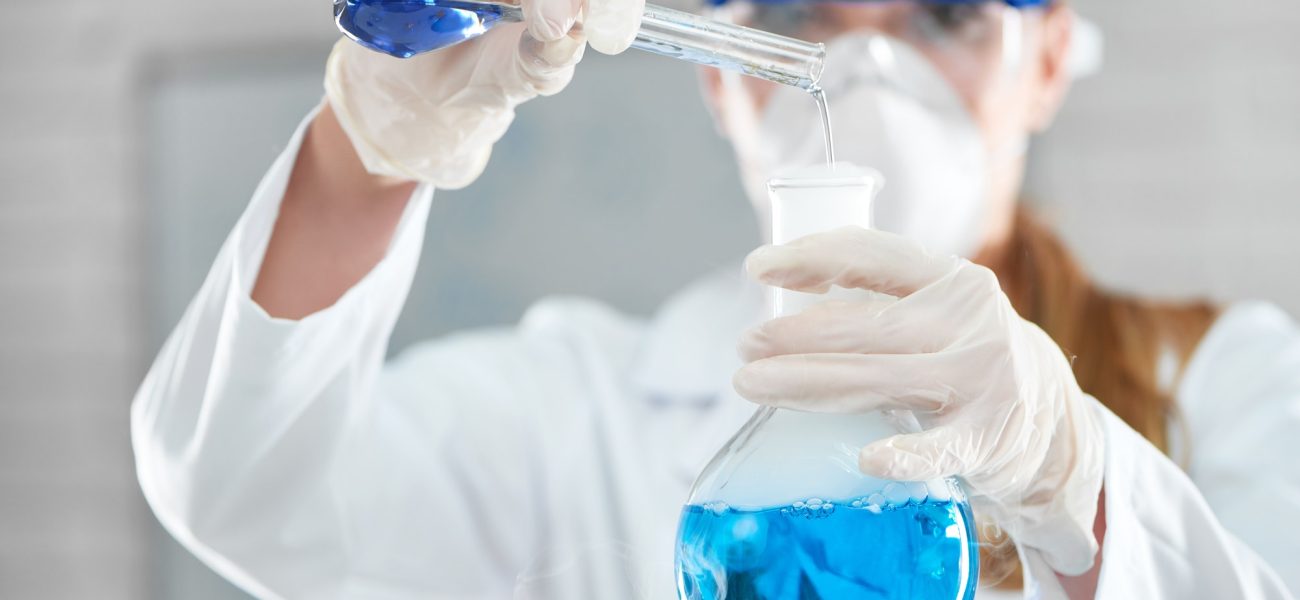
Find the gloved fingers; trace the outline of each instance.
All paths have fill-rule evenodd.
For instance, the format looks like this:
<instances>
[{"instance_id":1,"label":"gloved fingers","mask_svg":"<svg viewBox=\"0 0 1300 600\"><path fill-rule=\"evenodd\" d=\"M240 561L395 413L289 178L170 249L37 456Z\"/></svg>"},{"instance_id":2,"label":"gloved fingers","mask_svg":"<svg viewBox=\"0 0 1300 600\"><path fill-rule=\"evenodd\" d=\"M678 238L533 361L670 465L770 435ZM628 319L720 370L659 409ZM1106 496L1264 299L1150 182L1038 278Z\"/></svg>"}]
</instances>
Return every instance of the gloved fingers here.
<instances>
[{"instance_id":1,"label":"gloved fingers","mask_svg":"<svg viewBox=\"0 0 1300 600\"><path fill-rule=\"evenodd\" d=\"M763 246L751 253L746 261L746 268L751 277L764 284L802 292L824 293L833 285L848 288L866 289L902 297L932 284L957 269L960 264L959 259L929 255L920 245L898 235L855 227L844 227L832 231L813 234L779 246Z\"/></svg>"},{"instance_id":2,"label":"gloved fingers","mask_svg":"<svg viewBox=\"0 0 1300 600\"><path fill-rule=\"evenodd\" d=\"M957 391L936 379L936 374L945 370L925 367L932 357L926 355L797 354L761 359L745 365L733 376L733 386L742 397L759 404L808 412L829 413L859 413L885 409L898 409L929 413L942 413L960 397Z\"/></svg>"},{"instance_id":3,"label":"gloved fingers","mask_svg":"<svg viewBox=\"0 0 1300 600\"><path fill-rule=\"evenodd\" d=\"M867 300L850 302L834 300L814 305L795 315L772 319L749 330L742 336L738 347L741 357L748 362L781 355L835 353L879 354L923 354L937 352L949 344L960 328L952 323L946 306L935 306L931 304L908 304L890 296L878 295Z\"/></svg>"},{"instance_id":4,"label":"gloved fingers","mask_svg":"<svg viewBox=\"0 0 1300 600\"><path fill-rule=\"evenodd\" d=\"M544 96L552 95L562 90L572 80L575 65L581 60L585 50L585 42L580 32L572 32L554 41L544 42L533 37L531 33L526 32L520 37L516 61L517 71L537 94Z\"/></svg>"},{"instance_id":5,"label":"gloved fingers","mask_svg":"<svg viewBox=\"0 0 1300 600\"><path fill-rule=\"evenodd\" d=\"M521 0L521 7L528 32L537 40L544 42L553 42L559 40L567 35L578 20L583 7L583 0Z\"/></svg>"},{"instance_id":6,"label":"gloved fingers","mask_svg":"<svg viewBox=\"0 0 1300 600\"><path fill-rule=\"evenodd\" d=\"M973 466L979 439L966 426L940 426L916 433L895 435L869 444L860 451L859 468L864 474L882 479L904 481L925 481L938 478L967 475Z\"/></svg>"},{"instance_id":7,"label":"gloved fingers","mask_svg":"<svg viewBox=\"0 0 1300 600\"><path fill-rule=\"evenodd\" d=\"M644 11L645 0L587 0L587 4L583 27L592 48L604 54L617 54L627 49L633 42L640 28L642 15Z\"/></svg>"}]
</instances>

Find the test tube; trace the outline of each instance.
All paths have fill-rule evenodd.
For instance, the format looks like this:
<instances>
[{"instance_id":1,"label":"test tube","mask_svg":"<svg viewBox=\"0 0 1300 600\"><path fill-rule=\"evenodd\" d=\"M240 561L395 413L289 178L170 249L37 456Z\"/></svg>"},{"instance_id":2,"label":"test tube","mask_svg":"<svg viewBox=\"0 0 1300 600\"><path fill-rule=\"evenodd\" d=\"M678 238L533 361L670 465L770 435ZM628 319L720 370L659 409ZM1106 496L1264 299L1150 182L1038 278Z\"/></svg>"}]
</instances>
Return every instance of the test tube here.
<instances>
[{"instance_id":1,"label":"test tube","mask_svg":"<svg viewBox=\"0 0 1300 600\"><path fill-rule=\"evenodd\" d=\"M651 4L646 4L641 25L632 47L641 50L703 65L717 67L808 90L816 89L824 67L825 49L824 44L807 42Z\"/></svg>"},{"instance_id":2,"label":"test tube","mask_svg":"<svg viewBox=\"0 0 1300 600\"><path fill-rule=\"evenodd\" d=\"M815 90L822 73L825 50L823 44L806 42L647 3L633 48L694 63L730 70L811 91ZM403 58L453 45L481 35L497 23L523 21L523 14L517 0L334 0L334 12L338 26L349 37L375 50Z\"/></svg>"},{"instance_id":3,"label":"test tube","mask_svg":"<svg viewBox=\"0 0 1300 600\"><path fill-rule=\"evenodd\" d=\"M822 74L825 56L825 44L808 42L652 4L646 4L638 33L631 47L639 50L694 63L733 71L810 91L816 88ZM502 13L503 20L522 21L522 12L515 6Z\"/></svg>"}]
</instances>

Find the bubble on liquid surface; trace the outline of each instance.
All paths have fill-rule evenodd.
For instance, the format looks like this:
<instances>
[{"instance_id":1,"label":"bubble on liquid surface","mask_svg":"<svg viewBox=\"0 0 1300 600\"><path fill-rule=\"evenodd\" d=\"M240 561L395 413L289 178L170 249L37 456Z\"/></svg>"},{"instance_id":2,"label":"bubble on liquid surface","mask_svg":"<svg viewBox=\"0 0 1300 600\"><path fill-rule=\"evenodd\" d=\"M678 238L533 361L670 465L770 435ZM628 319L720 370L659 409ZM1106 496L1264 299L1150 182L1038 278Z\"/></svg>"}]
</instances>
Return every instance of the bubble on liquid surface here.
<instances>
[{"instance_id":1,"label":"bubble on liquid surface","mask_svg":"<svg viewBox=\"0 0 1300 600\"><path fill-rule=\"evenodd\" d=\"M789 507L785 507L780 510L781 514L789 516L799 516L809 519L815 519L824 518L832 514L835 509L834 503L828 502L818 498L811 498L805 501L795 501Z\"/></svg>"},{"instance_id":2,"label":"bubble on liquid surface","mask_svg":"<svg viewBox=\"0 0 1300 600\"><path fill-rule=\"evenodd\" d=\"M874 493L867 497L865 504L865 508L869 511L878 514L882 511L884 505L886 504L887 500L881 493Z\"/></svg>"},{"instance_id":3,"label":"bubble on liquid surface","mask_svg":"<svg viewBox=\"0 0 1300 600\"><path fill-rule=\"evenodd\" d=\"M907 487L903 483L891 482L884 486L882 491L885 498L891 506L901 505L907 503L910 497Z\"/></svg>"},{"instance_id":4,"label":"bubble on liquid surface","mask_svg":"<svg viewBox=\"0 0 1300 600\"><path fill-rule=\"evenodd\" d=\"M910 499L914 502L919 504L925 502L929 494L929 490L925 482L909 482L906 485Z\"/></svg>"}]
</instances>

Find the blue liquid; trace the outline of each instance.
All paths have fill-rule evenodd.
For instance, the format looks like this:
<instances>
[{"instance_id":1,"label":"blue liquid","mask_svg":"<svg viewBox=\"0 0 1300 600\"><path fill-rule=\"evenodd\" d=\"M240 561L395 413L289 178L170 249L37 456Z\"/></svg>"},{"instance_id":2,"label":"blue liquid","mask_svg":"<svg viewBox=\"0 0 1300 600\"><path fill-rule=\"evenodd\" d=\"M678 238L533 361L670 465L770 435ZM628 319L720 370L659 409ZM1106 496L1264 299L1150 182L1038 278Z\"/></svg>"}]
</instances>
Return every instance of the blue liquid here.
<instances>
[{"instance_id":1,"label":"blue liquid","mask_svg":"<svg viewBox=\"0 0 1300 600\"><path fill-rule=\"evenodd\" d=\"M949 599L973 597L977 576L977 550L972 517L966 503L928 501L881 507L855 508L848 503L824 503L814 500L790 506L749 511L689 505L684 508L678 537L677 560L679 595L685 600L792 600Z\"/></svg>"},{"instance_id":2,"label":"blue liquid","mask_svg":"<svg viewBox=\"0 0 1300 600\"><path fill-rule=\"evenodd\" d=\"M503 17L501 8L451 0L335 0L335 16L338 27L349 37L367 47L396 57L407 58L422 53L443 48L482 35Z\"/></svg>"}]
</instances>

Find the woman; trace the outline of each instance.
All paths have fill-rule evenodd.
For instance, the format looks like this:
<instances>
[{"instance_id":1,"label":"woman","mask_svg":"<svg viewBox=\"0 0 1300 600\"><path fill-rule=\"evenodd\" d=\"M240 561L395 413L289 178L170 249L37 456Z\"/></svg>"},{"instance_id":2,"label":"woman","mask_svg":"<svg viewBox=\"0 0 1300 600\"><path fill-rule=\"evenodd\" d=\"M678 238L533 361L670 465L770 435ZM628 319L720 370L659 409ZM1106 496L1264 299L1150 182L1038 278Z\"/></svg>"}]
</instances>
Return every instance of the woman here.
<instances>
[{"instance_id":1,"label":"woman","mask_svg":"<svg viewBox=\"0 0 1300 600\"><path fill-rule=\"evenodd\" d=\"M131 416L141 484L159 519L181 542L220 573L257 596L320 598L671 597L672 542L678 511L695 472L753 410L745 399L803 410L842 412L901 406L917 411L925 430L863 448L859 466L869 474L904 480L961 475L982 512L1016 539L1029 590L1050 597L1287 597L1300 583L1300 481L1291 433L1300 422L1300 330L1269 306L1164 305L1110 295L1090 284L1054 237L1017 209L1026 137L1047 127L1066 93L1072 14L1069 7L905 2L736 7L733 16L764 28L829 42L827 76L842 158L883 169L892 180L877 214L886 233L845 229L754 252L746 265L759 282L815 292L832 284L888 292L881 302L830 304L741 332L760 315L754 288L713 277L680 293L647 323L580 299L546 301L531 309L517 328L472 333L426 344L385 366L383 352L414 270L433 188L467 186L481 171L520 102L564 88L585 45L616 53L630 44L640 7L637 2L541 0L524 4L527 23L496 29L477 41L408 61L390 60L343 40L328 62L327 99L272 168L139 392ZM763 178L782 166L812 162L819 143L806 96L706 71L706 97L734 147L761 216ZM1160 452L1182 458L1191 480ZM729 358L738 335L744 364Z\"/></svg>"}]
</instances>

